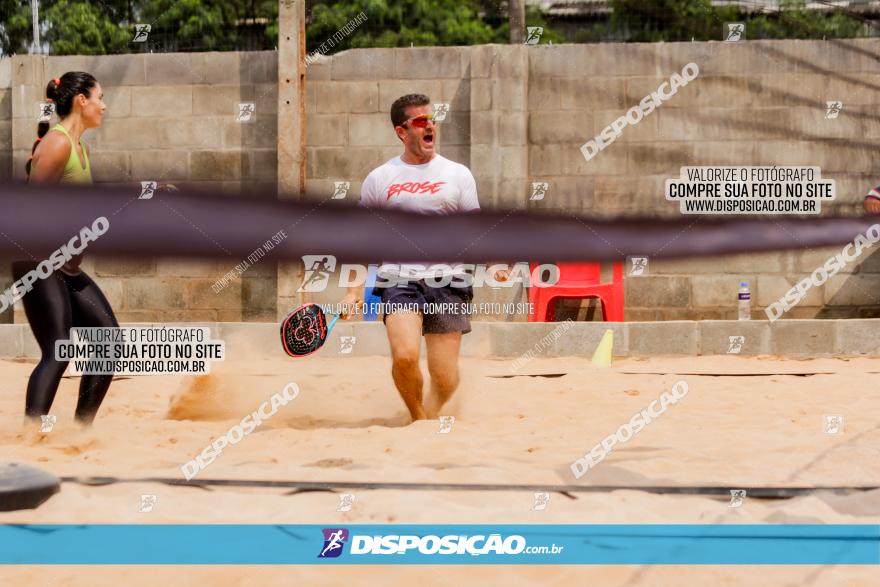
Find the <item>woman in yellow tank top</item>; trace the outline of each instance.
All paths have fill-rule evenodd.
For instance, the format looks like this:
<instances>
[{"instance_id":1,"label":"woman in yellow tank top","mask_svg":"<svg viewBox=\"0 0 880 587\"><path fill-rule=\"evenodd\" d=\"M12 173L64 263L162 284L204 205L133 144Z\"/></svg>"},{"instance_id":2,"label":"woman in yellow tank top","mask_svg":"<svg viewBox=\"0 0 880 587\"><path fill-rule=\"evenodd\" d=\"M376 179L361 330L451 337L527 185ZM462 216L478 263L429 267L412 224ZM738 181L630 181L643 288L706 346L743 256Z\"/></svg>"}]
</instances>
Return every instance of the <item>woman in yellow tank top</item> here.
<instances>
[{"instance_id":1,"label":"woman in yellow tank top","mask_svg":"<svg viewBox=\"0 0 880 587\"><path fill-rule=\"evenodd\" d=\"M62 121L49 130L48 122L39 122L38 137L32 150L32 156L26 166L29 180L44 183L92 183L92 178L88 150L81 136L86 129L100 127L106 107L103 101L103 93L100 85L94 77L84 72L69 72L51 81L47 88L47 102L54 104L56 113Z\"/></svg>"},{"instance_id":2,"label":"woman in yellow tank top","mask_svg":"<svg viewBox=\"0 0 880 587\"><path fill-rule=\"evenodd\" d=\"M21 300L33 333L41 349L41 358L28 380L25 417L36 419L49 413L60 380L69 362L56 360L54 350L56 340L68 338L71 327L119 327L108 300L92 279L79 268L81 258L75 257L57 272L34 282L33 287ZM81 136L86 129L99 127L106 108L101 87L92 75L85 72L67 72L62 77L51 80L46 89L46 100L53 103L60 122L50 129L47 121L40 122L37 139L26 167L29 180L42 183L92 183L89 152ZM84 375L81 379L75 416L79 422L88 424L92 422L112 381L112 375ZM38 265L39 258L13 263L14 280L18 280Z\"/></svg>"},{"instance_id":3,"label":"woman in yellow tank top","mask_svg":"<svg viewBox=\"0 0 880 587\"><path fill-rule=\"evenodd\" d=\"M57 183L86 184L92 184L92 178L88 151L82 137L77 141L78 147L73 149L74 142L68 130L60 122L49 130L61 132L66 138L67 146L60 138L54 141L59 155L63 155L64 151L69 151L67 160L63 168L61 176ZM36 176L37 155L31 159L31 176ZM52 149L47 146L41 150ZM50 158L50 154L44 157ZM55 139L54 134L51 138Z\"/></svg>"}]
</instances>

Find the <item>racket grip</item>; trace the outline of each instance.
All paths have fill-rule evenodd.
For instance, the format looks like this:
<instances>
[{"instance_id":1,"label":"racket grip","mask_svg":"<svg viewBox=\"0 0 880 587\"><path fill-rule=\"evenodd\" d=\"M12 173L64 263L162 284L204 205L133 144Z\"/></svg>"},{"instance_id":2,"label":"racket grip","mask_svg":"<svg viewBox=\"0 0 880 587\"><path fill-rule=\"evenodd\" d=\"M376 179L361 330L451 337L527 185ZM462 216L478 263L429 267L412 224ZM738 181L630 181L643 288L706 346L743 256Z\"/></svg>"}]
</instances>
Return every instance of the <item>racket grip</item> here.
<instances>
[{"instance_id":1,"label":"racket grip","mask_svg":"<svg viewBox=\"0 0 880 587\"><path fill-rule=\"evenodd\" d=\"M336 323L339 318L339 314L331 314L332 317L328 323L327 328L327 334L329 335L330 332Z\"/></svg>"}]
</instances>

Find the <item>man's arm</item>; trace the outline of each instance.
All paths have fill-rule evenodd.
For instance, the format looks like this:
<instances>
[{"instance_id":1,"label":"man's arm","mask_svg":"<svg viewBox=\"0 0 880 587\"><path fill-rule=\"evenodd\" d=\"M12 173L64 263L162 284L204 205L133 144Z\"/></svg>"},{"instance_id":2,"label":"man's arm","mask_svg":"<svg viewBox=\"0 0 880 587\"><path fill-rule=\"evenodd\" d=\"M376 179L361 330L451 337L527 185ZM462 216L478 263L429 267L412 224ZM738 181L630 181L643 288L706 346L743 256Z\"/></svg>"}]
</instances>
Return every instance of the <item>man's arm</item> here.
<instances>
[{"instance_id":1,"label":"man's arm","mask_svg":"<svg viewBox=\"0 0 880 587\"><path fill-rule=\"evenodd\" d=\"M470 170L466 166L461 165L459 212L479 212L480 207L477 195L477 190L475 180Z\"/></svg>"}]
</instances>

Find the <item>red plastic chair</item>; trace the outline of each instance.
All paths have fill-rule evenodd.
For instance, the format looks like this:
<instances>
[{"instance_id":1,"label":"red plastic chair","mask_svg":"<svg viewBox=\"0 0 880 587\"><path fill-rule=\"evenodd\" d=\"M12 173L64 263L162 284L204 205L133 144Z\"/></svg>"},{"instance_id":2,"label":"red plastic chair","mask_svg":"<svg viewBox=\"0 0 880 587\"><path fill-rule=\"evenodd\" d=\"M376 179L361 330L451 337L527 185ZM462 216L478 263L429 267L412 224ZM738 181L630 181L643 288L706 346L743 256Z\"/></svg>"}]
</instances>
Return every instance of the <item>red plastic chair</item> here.
<instances>
[{"instance_id":1,"label":"red plastic chair","mask_svg":"<svg viewBox=\"0 0 880 587\"><path fill-rule=\"evenodd\" d=\"M575 299L598 298L602 305L604 319L608 322L624 322L624 283L622 262L614 262L613 267L612 283L600 283L600 263L555 263L559 270L559 280L555 285L547 287L529 287L529 301L534 304L535 311L529 315L529 322L554 322L556 300L562 298ZM530 262L530 270L533 271L539 264Z\"/></svg>"}]
</instances>

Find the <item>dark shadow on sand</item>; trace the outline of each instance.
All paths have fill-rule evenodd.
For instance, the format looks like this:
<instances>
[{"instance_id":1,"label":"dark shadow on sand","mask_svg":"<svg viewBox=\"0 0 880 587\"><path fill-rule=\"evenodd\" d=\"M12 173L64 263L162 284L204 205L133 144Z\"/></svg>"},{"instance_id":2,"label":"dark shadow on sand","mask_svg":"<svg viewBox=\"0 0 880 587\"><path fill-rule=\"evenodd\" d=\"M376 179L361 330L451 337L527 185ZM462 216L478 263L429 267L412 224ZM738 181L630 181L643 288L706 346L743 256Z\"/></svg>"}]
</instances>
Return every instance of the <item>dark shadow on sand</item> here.
<instances>
[{"instance_id":1,"label":"dark shadow on sand","mask_svg":"<svg viewBox=\"0 0 880 587\"><path fill-rule=\"evenodd\" d=\"M343 421L320 418L301 417L286 419L285 422L286 427L290 428L304 430L325 429L338 429L342 428L346 429L367 428L373 426L379 426L391 428L397 428L406 426L411 423L411 419L408 413L402 412L390 417L376 417L350 421Z\"/></svg>"}]
</instances>

